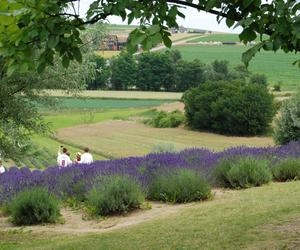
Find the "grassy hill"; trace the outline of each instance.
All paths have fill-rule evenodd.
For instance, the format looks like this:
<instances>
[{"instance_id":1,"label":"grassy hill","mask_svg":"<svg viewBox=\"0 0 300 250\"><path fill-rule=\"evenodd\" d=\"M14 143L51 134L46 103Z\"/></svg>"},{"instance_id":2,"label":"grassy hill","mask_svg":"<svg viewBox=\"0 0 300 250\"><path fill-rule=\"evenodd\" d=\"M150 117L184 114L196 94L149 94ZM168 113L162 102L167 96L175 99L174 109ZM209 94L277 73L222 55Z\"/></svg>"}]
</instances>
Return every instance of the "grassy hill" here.
<instances>
[{"instance_id":1,"label":"grassy hill","mask_svg":"<svg viewBox=\"0 0 300 250\"><path fill-rule=\"evenodd\" d=\"M255 56L255 57L250 63L249 70L253 72L261 73L266 74L268 80L271 85L280 81L282 82L282 90L294 90L300 86L300 69L296 66L291 65L295 60L299 59L299 56L294 54L286 54L281 51L276 52L278 53L262 51ZM183 59L189 60L198 59L205 63L210 63L216 59L221 60L229 60L231 67L235 66L242 63L241 60L242 53L246 51L249 47L241 46L232 46L228 45L218 46L214 46L206 45L208 46L196 45L191 45L187 46L176 46L176 48L182 53Z\"/></svg>"},{"instance_id":2,"label":"grassy hill","mask_svg":"<svg viewBox=\"0 0 300 250\"><path fill-rule=\"evenodd\" d=\"M300 200L296 198L300 196L300 186L298 181L280 184L272 184L257 188L235 191L219 191L212 201L192 203L184 206L173 206L169 214L160 215L147 222L142 222L137 225L128 225L127 227L106 232L99 228L100 233L78 234L58 234L30 232L30 230L8 231L0 230L0 248L4 250L12 249L16 250L21 249L123 249L299 249L300 243L299 237L300 225Z\"/></svg>"}]
</instances>

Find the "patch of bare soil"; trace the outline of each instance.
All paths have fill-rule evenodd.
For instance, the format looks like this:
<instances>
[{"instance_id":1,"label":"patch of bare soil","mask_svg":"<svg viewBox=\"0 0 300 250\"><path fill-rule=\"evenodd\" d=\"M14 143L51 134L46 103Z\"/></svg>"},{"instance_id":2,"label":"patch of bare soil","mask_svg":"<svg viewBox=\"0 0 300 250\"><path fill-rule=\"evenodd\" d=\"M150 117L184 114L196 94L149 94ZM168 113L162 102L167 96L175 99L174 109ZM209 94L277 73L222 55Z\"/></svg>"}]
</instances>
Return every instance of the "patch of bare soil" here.
<instances>
[{"instance_id":1,"label":"patch of bare soil","mask_svg":"<svg viewBox=\"0 0 300 250\"><path fill-rule=\"evenodd\" d=\"M75 235L89 233L100 233L114 230L128 227L152 220L161 218L180 212L181 209L195 206L200 203L177 204L173 205L169 204L155 202L151 203L152 207L151 209L139 210L123 216L112 216L107 218L91 220L84 220L84 214L81 210L76 211L69 208L65 208L61 209L61 212L64 223L62 224L50 224L33 226L19 227L13 225L9 220L9 218L0 216L0 229L6 231L11 231L22 230L22 232L41 233L53 234L57 235L62 234L73 234ZM226 191L220 189L213 192L216 197L223 195Z\"/></svg>"},{"instance_id":2,"label":"patch of bare soil","mask_svg":"<svg viewBox=\"0 0 300 250\"><path fill-rule=\"evenodd\" d=\"M161 105L155 109L159 110L157 111L162 111L171 112L176 110L180 110L180 111L184 112L184 103L180 102L176 102L172 103L169 103Z\"/></svg>"}]
</instances>

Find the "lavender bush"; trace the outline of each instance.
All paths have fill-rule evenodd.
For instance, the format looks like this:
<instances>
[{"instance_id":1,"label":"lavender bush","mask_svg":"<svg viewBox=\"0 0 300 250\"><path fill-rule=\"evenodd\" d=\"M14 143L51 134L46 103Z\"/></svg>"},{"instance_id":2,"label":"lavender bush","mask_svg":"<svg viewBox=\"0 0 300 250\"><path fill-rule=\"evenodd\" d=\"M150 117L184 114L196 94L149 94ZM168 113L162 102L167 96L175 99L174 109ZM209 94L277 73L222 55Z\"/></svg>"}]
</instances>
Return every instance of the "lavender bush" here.
<instances>
[{"instance_id":1,"label":"lavender bush","mask_svg":"<svg viewBox=\"0 0 300 250\"><path fill-rule=\"evenodd\" d=\"M213 152L206 149L190 149L184 150L178 153L170 153L150 154L143 157L132 157L115 160L105 161L97 161L89 165L74 165L71 167L59 169L58 167L50 167L43 171L37 170L32 171L27 168L19 169L15 167L10 168L6 173L0 176L0 205L10 200L21 191L34 187L45 187L53 194L61 198L74 196L74 185L84 182L82 193L90 190L99 176L120 175L124 175L129 176L140 183L141 186L146 190L156 171L159 170L187 169L191 169L197 171L207 178L220 159L235 157L252 156L259 159L266 159L270 161L272 165L288 158L300 158L300 142L293 142L287 145L275 147L256 148L242 147L237 147L228 149L221 152Z\"/></svg>"}]
</instances>

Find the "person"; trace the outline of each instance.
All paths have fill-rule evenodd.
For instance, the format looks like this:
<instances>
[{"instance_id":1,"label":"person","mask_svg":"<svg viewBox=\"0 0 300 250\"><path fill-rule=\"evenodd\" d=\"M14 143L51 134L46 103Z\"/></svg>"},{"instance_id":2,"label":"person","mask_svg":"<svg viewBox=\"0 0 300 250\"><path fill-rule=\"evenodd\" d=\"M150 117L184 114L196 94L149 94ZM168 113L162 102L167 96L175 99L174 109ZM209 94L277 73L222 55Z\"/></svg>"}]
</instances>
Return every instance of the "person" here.
<instances>
[{"instance_id":1,"label":"person","mask_svg":"<svg viewBox=\"0 0 300 250\"><path fill-rule=\"evenodd\" d=\"M72 162L69 156L68 157L68 152L67 148L66 148L62 146L61 146L58 151L57 163L59 167L67 167L71 165L72 163ZM62 148L62 152L61 154L61 150Z\"/></svg>"},{"instance_id":2,"label":"person","mask_svg":"<svg viewBox=\"0 0 300 250\"><path fill-rule=\"evenodd\" d=\"M85 148L84 151L84 152L81 156L81 158L79 162L79 163L84 164L91 164L93 162L93 158L91 152L90 154L89 148Z\"/></svg>"},{"instance_id":3,"label":"person","mask_svg":"<svg viewBox=\"0 0 300 250\"><path fill-rule=\"evenodd\" d=\"M81 159L81 155L83 155L79 152L77 152L76 157L74 161L76 163L80 163Z\"/></svg>"},{"instance_id":4,"label":"person","mask_svg":"<svg viewBox=\"0 0 300 250\"><path fill-rule=\"evenodd\" d=\"M2 160L0 160L0 174L2 174L6 172L6 170L2 163Z\"/></svg>"}]
</instances>

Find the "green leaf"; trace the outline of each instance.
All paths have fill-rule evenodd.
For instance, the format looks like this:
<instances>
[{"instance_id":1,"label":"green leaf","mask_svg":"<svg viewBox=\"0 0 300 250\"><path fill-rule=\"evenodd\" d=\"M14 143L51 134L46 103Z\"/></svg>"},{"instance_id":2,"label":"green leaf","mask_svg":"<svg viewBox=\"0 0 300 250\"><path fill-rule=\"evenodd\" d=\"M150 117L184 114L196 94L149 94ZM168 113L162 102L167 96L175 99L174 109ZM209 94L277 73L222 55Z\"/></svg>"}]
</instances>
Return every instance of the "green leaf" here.
<instances>
[{"instance_id":1,"label":"green leaf","mask_svg":"<svg viewBox=\"0 0 300 250\"><path fill-rule=\"evenodd\" d=\"M70 64L70 60L68 56L64 55L62 58L62 64L64 68L68 68L69 64Z\"/></svg>"},{"instance_id":2,"label":"green leaf","mask_svg":"<svg viewBox=\"0 0 300 250\"><path fill-rule=\"evenodd\" d=\"M147 33L150 35L154 35L154 34L159 32L161 29L159 25L154 25L152 26L147 29Z\"/></svg>"},{"instance_id":3,"label":"green leaf","mask_svg":"<svg viewBox=\"0 0 300 250\"><path fill-rule=\"evenodd\" d=\"M208 11L215 7L216 3L217 5L217 0L209 0L206 5L205 7L205 11Z\"/></svg>"},{"instance_id":4,"label":"green leaf","mask_svg":"<svg viewBox=\"0 0 300 250\"><path fill-rule=\"evenodd\" d=\"M227 18L226 20L226 24L229 28L232 27L235 22L235 21Z\"/></svg>"},{"instance_id":5,"label":"green leaf","mask_svg":"<svg viewBox=\"0 0 300 250\"><path fill-rule=\"evenodd\" d=\"M243 0L242 3L243 3L243 7L246 9L247 8L252 4L254 0Z\"/></svg>"},{"instance_id":6,"label":"green leaf","mask_svg":"<svg viewBox=\"0 0 300 250\"><path fill-rule=\"evenodd\" d=\"M172 42L170 38L168 37L170 36L165 36L167 35L163 36L163 41L165 46L169 48L172 46Z\"/></svg>"},{"instance_id":7,"label":"green leaf","mask_svg":"<svg viewBox=\"0 0 300 250\"><path fill-rule=\"evenodd\" d=\"M242 60L244 64L248 67L249 63L251 60L259 50L263 47L264 43L265 42L262 42L249 49L245 52L242 55Z\"/></svg>"},{"instance_id":8,"label":"green leaf","mask_svg":"<svg viewBox=\"0 0 300 250\"><path fill-rule=\"evenodd\" d=\"M256 39L257 35L254 30L251 29L251 28L248 28L244 29L242 33L239 36L239 37L242 42L243 40L245 44L246 43L250 41L252 41Z\"/></svg>"},{"instance_id":9,"label":"green leaf","mask_svg":"<svg viewBox=\"0 0 300 250\"><path fill-rule=\"evenodd\" d=\"M82 63L82 55L80 49L76 48L73 50L73 55L77 62Z\"/></svg>"}]
</instances>

